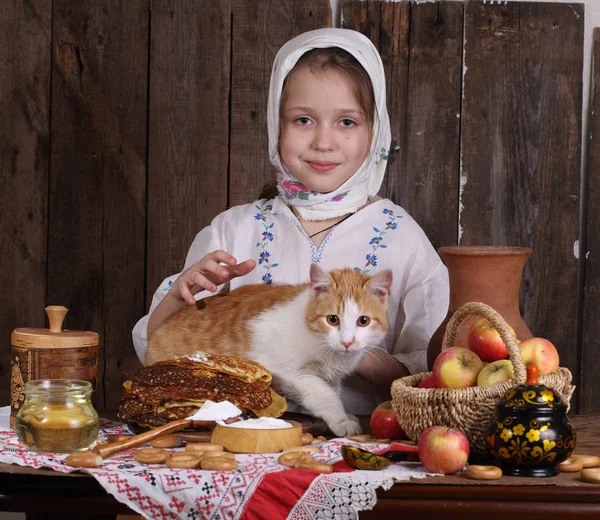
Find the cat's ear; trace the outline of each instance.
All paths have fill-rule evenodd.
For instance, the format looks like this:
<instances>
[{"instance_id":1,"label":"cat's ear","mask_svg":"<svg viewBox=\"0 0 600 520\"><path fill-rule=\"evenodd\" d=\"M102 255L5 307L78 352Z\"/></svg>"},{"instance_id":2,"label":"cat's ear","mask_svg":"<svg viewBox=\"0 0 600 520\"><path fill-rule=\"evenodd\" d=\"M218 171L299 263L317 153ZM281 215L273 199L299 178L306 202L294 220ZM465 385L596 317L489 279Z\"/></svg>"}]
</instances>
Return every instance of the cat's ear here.
<instances>
[{"instance_id":1,"label":"cat's ear","mask_svg":"<svg viewBox=\"0 0 600 520\"><path fill-rule=\"evenodd\" d=\"M371 293L379 299L382 303L386 302L391 290L393 277L392 270L386 269L375 274L366 282L366 286Z\"/></svg>"},{"instance_id":2,"label":"cat's ear","mask_svg":"<svg viewBox=\"0 0 600 520\"><path fill-rule=\"evenodd\" d=\"M328 273L316 264L311 264L310 269L310 285L311 291L313 296L317 296L321 294L329 292L331 281Z\"/></svg>"}]
</instances>

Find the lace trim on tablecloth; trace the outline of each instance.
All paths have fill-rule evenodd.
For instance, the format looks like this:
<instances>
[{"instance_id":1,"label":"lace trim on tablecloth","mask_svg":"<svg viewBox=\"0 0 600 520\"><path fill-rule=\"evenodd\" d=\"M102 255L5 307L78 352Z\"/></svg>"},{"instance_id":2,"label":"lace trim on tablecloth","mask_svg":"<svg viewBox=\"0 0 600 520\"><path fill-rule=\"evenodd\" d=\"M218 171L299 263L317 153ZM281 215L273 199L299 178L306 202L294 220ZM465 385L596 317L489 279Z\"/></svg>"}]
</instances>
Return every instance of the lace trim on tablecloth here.
<instances>
[{"instance_id":1,"label":"lace trim on tablecloth","mask_svg":"<svg viewBox=\"0 0 600 520\"><path fill-rule=\"evenodd\" d=\"M375 471L356 471L349 473L341 473L322 475L314 480L304 494L302 498L293 508L288 516L288 520L313 520L320 519L351 520L358 519L360 511L371 510L376 504L377 499L376 490L381 487L385 490L390 489L395 482L405 481L414 478L423 478L432 475L419 463L404 462L400 464L394 464L385 470Z\"/></svg>"}]
</instances>

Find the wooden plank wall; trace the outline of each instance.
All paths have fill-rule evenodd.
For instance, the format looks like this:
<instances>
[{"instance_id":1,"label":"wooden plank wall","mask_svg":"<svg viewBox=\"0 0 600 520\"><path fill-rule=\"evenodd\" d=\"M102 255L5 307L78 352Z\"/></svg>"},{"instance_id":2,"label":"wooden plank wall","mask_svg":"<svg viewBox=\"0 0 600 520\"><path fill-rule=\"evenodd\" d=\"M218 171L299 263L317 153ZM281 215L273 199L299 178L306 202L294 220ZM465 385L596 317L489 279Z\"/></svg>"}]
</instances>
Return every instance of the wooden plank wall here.
<instances>
[{"instance_id":1,"label":"wooden plank wall","mask_svg":"<svg viewBox=\"0 0 600 520\"><path fill-rule=\"evenodd\" d=\"M52 0L39 1L35 10L32 5L18 2L3 2L0 7L0 115L0 228L0 318L0 405L8 405L10 370L10 333L17 326L25 323L40 324L40 311L46 303L46 258L50 124L51 12Z\"/></svg>"},{"instance_id":2,"label":"wooden plank wall","mask_svg":"<svg viewBox=\"0 0 600 520\"><path fill-rule=\"evenodd\" d=\"M0 203L2 208L0 290L0 337L0 404L8 402L10 332L18 326L44 326L43 306L52 303L68 305L67 328L95 330L101 334L100 385L96 401L99 408L114 408L120 394L120 369L137 364L130 338L131 327L145 312L153 292L164 277L180 270L194 235L225 207L253 200L261 186L273 177L267 151L266 106L270 66L279 46L301 31L332 25L329 0L148 0L81 2L74 0L9 0L0 6L0 108L4 116L0 122ZM526 266L521 302L525 319L535 333L553 339L584 393L578 411L599 411L600 382L594 379L593 356L600 313L593 304L598 294L594 258L597 253L597 159L589 181L589 199L580 200L581 86L583 51L583 5L575 4L452 2L420 3L345 0L342 7L344 26L360 30L372 39L381 52L386 72L394 148L383 193L402 205L421 223L435 247L451 244L508 244L533 246L535 253ZM588 260L577 259L573 247L579 236L579 209L590 206L587 227Z\"/></svg>"},{"instance_id":3,"label":"wooden plank wall","mask_svg":"<svg viewBox=\"0 0 600 520\"><path fill-rule=\"evenodd\" d=\"M389 96L394 135L399 149L388 171L388 196L407 209L423 227L435 245L517 245L531 247L535 250L524 271L520 303L524 319L534 334L551 339L559 349L562 365L570 368L579 384L581 344L577 340L580 262L575 252L579 239L582 71L583 63L583 5L543 3L427 3L419 4L344 1L342 26L362 31L378 46L393 82ZM589 401L582 410L589 411L594 407Z\"/></svg>"},{"instance_id":4,"label":"wooden plank wall","mask_svg":"<svg viewBox=\"0 0 600 520\"><path fill-rule=\"evenodd\" d=\"M588 151L587 218L585 222L587 232L582 251L585 251L585 269L583 313L582 342L580 353L581 357L581 391L581 410L597 410L600 399L600 386L597 381L600 370L600 358L598 354L598 331L600 327L600 266L600 106L600 28L595 28L592 55L592 90L590 98Z\"/></svg>"}]
</instances>

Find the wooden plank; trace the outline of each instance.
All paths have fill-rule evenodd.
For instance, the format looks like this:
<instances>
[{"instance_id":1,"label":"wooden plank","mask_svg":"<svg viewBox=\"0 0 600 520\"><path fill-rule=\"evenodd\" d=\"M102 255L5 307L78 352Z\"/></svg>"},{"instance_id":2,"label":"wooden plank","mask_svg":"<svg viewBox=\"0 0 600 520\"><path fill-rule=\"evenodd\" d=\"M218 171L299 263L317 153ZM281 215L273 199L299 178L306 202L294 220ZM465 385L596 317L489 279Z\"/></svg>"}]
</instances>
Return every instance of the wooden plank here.
<instances>
[{"instance_id":1,"label":"wooden plank","mask_svg":"<svg viewBox=\"0 0 600 520\"><path fill-rule=\"evenodd\" d=\"M130 339L131 329L136 319L144 313L144 284L146 140L148 9L147 0L134 0L126 4L116 0L104 0L93 4L71 0L55 0L54 5L52 135L48 255L48 302L67 305L70 309L65 321L66 328L100 332L98 387L95 404L100 408L115 407L121 393L120 369L136 363Z\"/></svg>"},{"instance_id":2,"label":"wooden plank","mask_svg":"<svg viewBox=\"0 0 600 520\"><path fill-rule=\"evenodd\" d=\"M394 183L389 191L423 228L434 247L457 244L458 187L459 181L460 111L461 101L463 29L463 6L456 2L413 4L411 10L409 71L407 97L403 102L406 106L406 126L401 142L401 161L392 167L388 180Z\"/></svg>"},{"instance_id":3,"label":"wooden plank","mask_svg":"<svg viewBox=\"0 0 600 520\"><path fill-rule=\"evenodd\" d=\"M47 191L49 156L50 69L51 14L52 0L42 0L36 3L19 1L2 2L0 6L0 62L2 66L0 77L0 111L2 118L0 129L0 249L2 255L0 275L0 335L2 342L0 348L0 402L8 405L10 392L10 334L15 327L39 327L44 325L46 290Z\"/></svg>"},{"instance_id":4,"label":"wooden plank","mask_svg":"<svg viewBox=\"0 0 600 520\"><path fill-rule=\"evenodd\" d=\"M173 0L151 0L152 23L150 49L149 150L148 178L147 303L151 300L152 294L164 278L182 269L187 251L195 235L219 213L226 208L229 122L228 124L228 100L230 69L230 17L229 2L224 0L209 2L198 0L181 1Z\"/></svg>"},{"instance_id":5,"label":"wooden plank","mask_svg":"<svg viewBox=\"0 0 600 520\"><path fill-rule=\"evenodd\" d=\"M457 240L456 220L458 211L457 198L449 195L458 192L458 176L461 86L463 5L455 2L416 4L372 1L366 2L345 1L343 8L343 25L367 35L380 51L386 75L387 95L392 134L392 153L381 193L404 207L419 223L435 246L455 244Z\"/></svg>"},{"instance_id":6,"label":"wooden plank","mask_svg":"<svg viewBox=\"0 0 600 520\"><path fill-rule=\"evenodd\" d=\"M600 225L600 28L594 28L592 68L592 90L590 99L587 177L587 224L586 243L582 244L585 257L585 277L582 328L582 341L580 391L580 404L579 413L600 412L600 382L598 378L600 371L600 358L598 354L600 319L600 309L598 305L600 298L600 236L598 232Z\"/></svg>"},{"instance_id":7,"label":"wooden plank","mask_svg":"<svg viewBox=\"0 0 600 520\"><path fill-rule=\"evenodd\" d=\"M229 205L246 203L256 199L262 187L275 178L274 170L269 161L266 113L270 73L273 60L280 47L291 38L308 30L331 26L331 11L329 0L307 0L300 2L289 0L232 0L232 71L231 104L230 171Z\"/></svg>"},{"instance_id":8,"label":"wooden plank","mask_svg":"<svg viewBox=\"0 0 600 520\"><path fill-rule=\"evenodd\" d=\"M532 246L535 252L525 268L520 299L524 318L534 335L548 338L558 346L562 364L577 374L578 366L576 338L578 261L573 249L579 237L578 226L580 173L581 115L584 8L582 4L526 3L489 4L474 2L466 4L465 65L462 129L462 189L460 223L462 231L461 244L486 244Z\"/></svg>"}]
</instances>

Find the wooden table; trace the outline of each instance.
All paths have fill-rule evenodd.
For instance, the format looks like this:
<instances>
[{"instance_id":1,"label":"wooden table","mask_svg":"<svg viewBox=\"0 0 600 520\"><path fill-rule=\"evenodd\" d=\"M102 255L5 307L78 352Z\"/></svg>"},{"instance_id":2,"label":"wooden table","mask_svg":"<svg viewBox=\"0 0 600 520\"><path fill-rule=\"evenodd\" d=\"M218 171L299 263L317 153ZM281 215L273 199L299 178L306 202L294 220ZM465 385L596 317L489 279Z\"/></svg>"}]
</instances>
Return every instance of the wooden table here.
<instances>
[{"instance_id":1,"label":"wooden table","mask_svg":"<svg viewBox=\"0 0 600 520\"><path fill-rule=\"evenodd\" d=\"M528 479L524 485L521 479L506 477L491 483L475 483L459 476L437 477L397 484L387 491L379 491L377 504L374 510L360 513L360 520L398 518L400 511L404 518L435 518L467 520L471 519L500 520L528 518L527 520L562 518L572 519L600 519L600 486L580 482L578 474L562 474L550 479ZM64 474L48 470L39 470L0 463L0 511L27 512L30 519L49 518L87 518L96 519L113 518L119 514L135 514L132 510L106 493L92 476L76 473ZM600 414L572 417L578 436L576 452L600 455Z\"/></svg>"}]
</instances>

